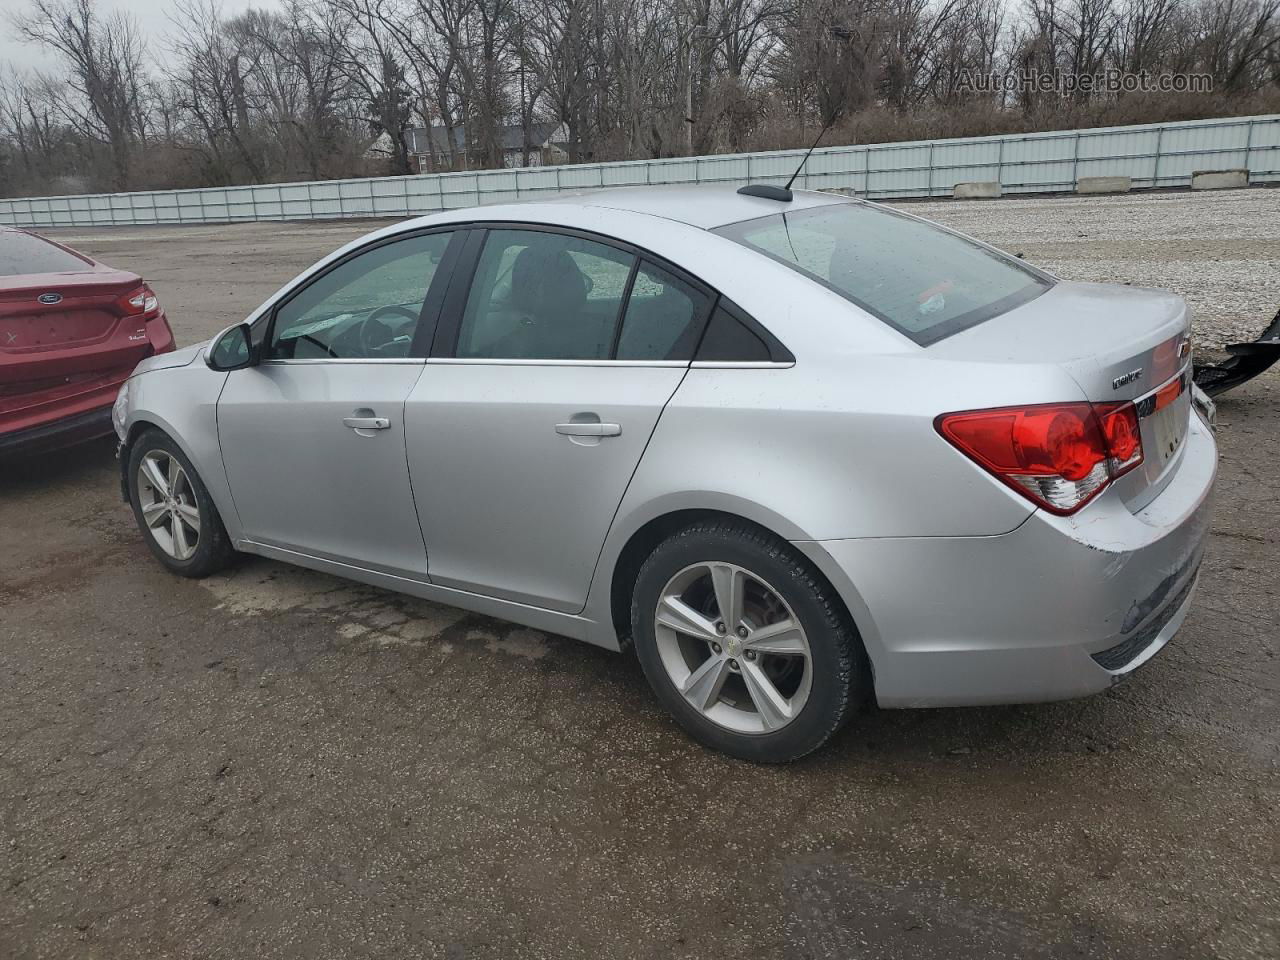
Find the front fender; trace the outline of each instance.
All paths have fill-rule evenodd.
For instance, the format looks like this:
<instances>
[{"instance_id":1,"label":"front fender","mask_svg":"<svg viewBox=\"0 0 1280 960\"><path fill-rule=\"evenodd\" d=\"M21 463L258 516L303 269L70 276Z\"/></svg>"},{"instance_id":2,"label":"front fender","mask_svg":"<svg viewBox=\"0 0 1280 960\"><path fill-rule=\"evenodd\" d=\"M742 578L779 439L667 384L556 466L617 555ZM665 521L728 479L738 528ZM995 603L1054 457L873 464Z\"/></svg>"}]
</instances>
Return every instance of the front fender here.
<instances>
[{"instance_id":1,"label":"front fender","mask_svg":"<svg viewBox=\"0 0 1280 960\"><path fill-rule=\"evenodd\" d=\"M211 370L203 363L175 367L149 370L136 376L132 382L130 406L125 422L127 439L119 449L122 489L128 497L127 463L132 443L147 427L160 428L174 440L193 465L218 510L227 532L233 543L243 538L239 516L235 508L222 462L217 429L217 402L228 374Z\"/></svg>"}]
</instances>

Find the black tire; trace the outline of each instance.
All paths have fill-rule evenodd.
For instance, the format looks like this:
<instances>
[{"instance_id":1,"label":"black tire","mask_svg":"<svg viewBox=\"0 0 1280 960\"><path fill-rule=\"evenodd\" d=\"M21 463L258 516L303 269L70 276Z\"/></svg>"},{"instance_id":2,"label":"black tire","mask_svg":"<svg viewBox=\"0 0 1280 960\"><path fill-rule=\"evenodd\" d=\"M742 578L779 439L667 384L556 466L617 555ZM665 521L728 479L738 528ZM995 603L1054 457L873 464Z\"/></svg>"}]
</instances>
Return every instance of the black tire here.
<instances>
[{"instance_id":1,"label":"black tire","mask_svg":"<svg viewBox=\"0 0 1280 960\"><path fill-rule=\"evenodd\" d=\"M756 762L779 763L793 761L819 748L845 724L859 703L869 695L870 666L856 630L835 591L801 554L782 540L746 522L727 520L702 521L683 529L659 544L641 567L633 594L631 618L635 649L649 683L676 721L700 743L736 757ZM790 607L808 637L812 668L812 685L807 699L795 718L776 731L765 733L735 732L707 718L683 697L662 662L655 633L655 620L660 594L670 580L685 568L704 562L724 562L740 566L766 581Z\"/></svg>"},{"instance_id":2,"label":"black tire","mask_svg":"<svg viewBox=\"0 0 1280 960\"><path fill-rule=\"evenodd\" d=\"M236 555L216 507L196 470L180 447L165 433L158 429L149 429L134 440L129 449L128 474L129 498L140 532L156 559L171 572L190 578L203 578L224 569ZM177 460L185 472L199 512L200 528L196 548L191 557L181 560L168 554L159 544L144 520L137 476L144 457L154 451L162 451Z\"/></svg>"}]
</instances>

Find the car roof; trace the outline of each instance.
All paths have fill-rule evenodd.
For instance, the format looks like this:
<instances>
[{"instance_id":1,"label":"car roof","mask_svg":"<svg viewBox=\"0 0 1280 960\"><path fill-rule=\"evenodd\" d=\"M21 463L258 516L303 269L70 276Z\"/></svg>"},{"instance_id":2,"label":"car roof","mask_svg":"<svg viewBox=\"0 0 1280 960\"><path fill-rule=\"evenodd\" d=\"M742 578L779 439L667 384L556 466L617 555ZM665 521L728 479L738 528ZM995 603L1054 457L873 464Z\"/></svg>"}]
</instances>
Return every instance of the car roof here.
<instances>
[{"instance_id":1,"label":"car roof","mask_svg":"<svg viewBox=\"0 0 1280 960\"><path fill-rule=\"evenodd\" d=\"M848 202L850 197L809 191L795 191L792 202L783 202L739 194L737 190L740 184L722 185L672 185L613 188L562 194L536 202L598 207L652 215L704 229L714 229L728 224L801 209Z\"/></svg>"}]
</instances>

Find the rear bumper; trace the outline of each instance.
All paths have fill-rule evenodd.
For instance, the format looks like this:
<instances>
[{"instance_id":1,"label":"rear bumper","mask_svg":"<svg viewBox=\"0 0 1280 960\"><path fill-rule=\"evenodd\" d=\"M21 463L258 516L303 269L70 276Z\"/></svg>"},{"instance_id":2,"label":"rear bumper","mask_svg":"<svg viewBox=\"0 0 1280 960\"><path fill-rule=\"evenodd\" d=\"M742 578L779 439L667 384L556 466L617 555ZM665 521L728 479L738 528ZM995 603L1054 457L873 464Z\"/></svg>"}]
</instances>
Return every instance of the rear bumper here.
<instances>
[{"instance_id":1,"label":"rear bumper","mask_svg":"<svg viewBox=\"0 0 1280 960\"><path fill-rule=\"evenodd\" d=\"M1086 695L1106 689L1149 660L1175 635L1190 607L1210 517L1217 456L1212 434L1198 416L1193 416L1178 472L1157 498L1136 514L1111 490L1074 517L1058 517L1039 511L1011 533L991 537L874 539L798 542L844 595L862 633L873 666L877 699L885 707L966 705L1057 700Z\"/></svg>"},{"instance_id":2,"label":"rear bumper","mask_svg":"<svg viewBox=\"0 0 1280 960\"><path fill-rule=\"evenodd\" d=\"M0 433L0 457L28 456L98 438L113 433L111 418L111 404L25 429Z\"/></svg>"}]
</instances>

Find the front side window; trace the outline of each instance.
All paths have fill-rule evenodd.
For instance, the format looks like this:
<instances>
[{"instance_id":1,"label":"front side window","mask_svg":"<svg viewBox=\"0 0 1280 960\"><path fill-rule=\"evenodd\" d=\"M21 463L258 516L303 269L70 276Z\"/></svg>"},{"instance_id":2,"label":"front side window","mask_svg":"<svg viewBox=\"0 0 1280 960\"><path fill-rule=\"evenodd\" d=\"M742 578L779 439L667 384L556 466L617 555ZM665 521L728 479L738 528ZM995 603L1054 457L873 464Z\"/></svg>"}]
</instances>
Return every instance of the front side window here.
<instances>
[{"instance_id":1,"label":"front side window","mask_svg":"<svg viewBox=\"0 0 1280 960\"><path fill-rule=\"evenodd\" d=\"M461 323L456 353L457 357L493 359L609 359L627 284L635 258L621 250L583 238L544 231L497 229L489 231L477 266Z\"/></svg>"},{"instance_id":2,"label":"front side window","mask_svg":"<svg viewBox=\"0 0 1280 960\"><path fill-rule=\"evenodd\" d=\"M408 357L427 294L450 239L450 233L432 233L384 243L345 262L310 283L277 310L268 353L268 359L392 359Z\"/></svg>"},{"instance_id":3,"label":"front side window","mask_svg":"<svg viewBox=\"0 0 1280 960\"><path fill-rule=\"evenodd\" d=\"M925 222L863 203L839 203L730 224L715 231L786 265L829 288L924 346L1009 310L1047 291L1051 283L1015 260Z\"/></svg>"}]
</instances>

